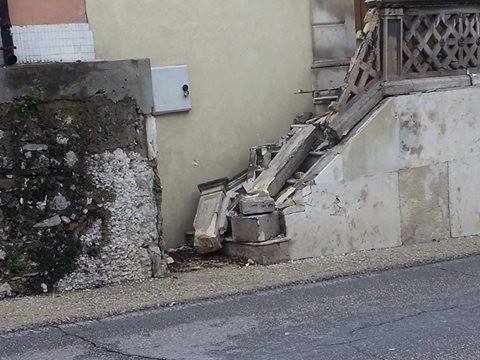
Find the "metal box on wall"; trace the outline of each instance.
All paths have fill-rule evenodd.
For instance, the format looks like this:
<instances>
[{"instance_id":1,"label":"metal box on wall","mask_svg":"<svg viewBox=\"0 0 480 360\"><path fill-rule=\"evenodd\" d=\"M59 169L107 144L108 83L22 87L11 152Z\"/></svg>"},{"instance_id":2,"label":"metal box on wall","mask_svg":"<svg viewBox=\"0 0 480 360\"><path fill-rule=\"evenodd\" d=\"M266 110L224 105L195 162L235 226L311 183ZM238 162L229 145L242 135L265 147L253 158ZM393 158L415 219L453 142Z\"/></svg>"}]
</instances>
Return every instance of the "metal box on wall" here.
<instances>
[{"instance_id":1,"label":"metal box on wall","mask_svg":"<svg viewBox=\"0 0 480 360\"><path fill-rule=\"evenodd\" d=\"M188 69L187 65L175 65L177 66L155 67L152 68L152 81L154 104L154 114L161 114L190 111L192 107L190 93L190 87L188 75Z\"/></svg>"}]
</instances>

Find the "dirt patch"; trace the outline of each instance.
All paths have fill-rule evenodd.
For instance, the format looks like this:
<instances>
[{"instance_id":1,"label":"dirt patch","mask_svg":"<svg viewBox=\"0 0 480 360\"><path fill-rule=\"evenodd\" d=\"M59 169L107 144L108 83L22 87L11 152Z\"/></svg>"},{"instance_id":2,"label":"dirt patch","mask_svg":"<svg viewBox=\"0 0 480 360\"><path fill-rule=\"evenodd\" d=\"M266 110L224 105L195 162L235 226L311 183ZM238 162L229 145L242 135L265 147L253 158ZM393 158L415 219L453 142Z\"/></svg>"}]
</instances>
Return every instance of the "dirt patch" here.
<instances>
[{"instance_id":1,"label":"dirt patch","mask_svg":"<svg viewBox=\"0 0 480 360\"><path fill-rule=\"evenodd\" d=\"M177 249L168 252L168 255L173 258L174 262L168 266L171 273L182 273L198 271L211 268L220 268L233 265L235 266L242 267L247 265L247 261L237 258L227 257L221 253L203 254L196 253L194 249L190 247L184 246L184 247Z\"/></svg>"}]
</instances>

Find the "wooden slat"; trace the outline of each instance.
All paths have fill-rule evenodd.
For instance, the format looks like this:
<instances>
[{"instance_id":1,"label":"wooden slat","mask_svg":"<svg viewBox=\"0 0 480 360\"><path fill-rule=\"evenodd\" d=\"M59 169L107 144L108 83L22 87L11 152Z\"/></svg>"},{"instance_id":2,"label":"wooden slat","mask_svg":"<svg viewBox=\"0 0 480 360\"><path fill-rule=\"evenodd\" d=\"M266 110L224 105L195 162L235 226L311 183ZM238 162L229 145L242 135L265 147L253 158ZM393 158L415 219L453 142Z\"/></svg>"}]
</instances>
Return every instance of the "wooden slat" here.
<instances>
[{"instance_id":1,"label":"wooden slat","mask_svg":"<svg viewBox=\"0 0 480 360\"><path fill-rule=\"evenodd\" d=\"M380 31L380 24L377 12L374 10L370 10L367 16L369 20L364 30L364 38L357 51L353 59L348 72L346 76L345 83L338 101L332 104L331 109L339 113L343 113L374 85L380 81L381 77L381 65L379 59L380 45L379 47Z\"/></svg>"}]
</instances>

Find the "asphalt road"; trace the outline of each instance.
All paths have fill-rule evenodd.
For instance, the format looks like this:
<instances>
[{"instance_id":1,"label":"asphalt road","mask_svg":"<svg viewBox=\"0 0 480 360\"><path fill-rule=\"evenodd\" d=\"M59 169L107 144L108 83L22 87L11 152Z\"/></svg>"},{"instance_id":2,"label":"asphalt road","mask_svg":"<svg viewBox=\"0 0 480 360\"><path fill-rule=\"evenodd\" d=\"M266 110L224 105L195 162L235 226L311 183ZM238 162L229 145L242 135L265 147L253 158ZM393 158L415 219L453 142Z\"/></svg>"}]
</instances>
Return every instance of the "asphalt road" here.
<instances>
[{"instance_id":1,"label":"asphalt road","mask_svg":"<svg viewBox=\"0 0 480 360\"><path fill-rule=\"evenodd\" d=\"M148 311L78 324L46 328L39 330L0 335L0 360L24 359L40 360L53 359L199 359L342 359L394 359L405 360L416 359L467 360L480 359L480 256L467 259L409 269L391 271L248 295Z\"/></svg>"}]
</instances>

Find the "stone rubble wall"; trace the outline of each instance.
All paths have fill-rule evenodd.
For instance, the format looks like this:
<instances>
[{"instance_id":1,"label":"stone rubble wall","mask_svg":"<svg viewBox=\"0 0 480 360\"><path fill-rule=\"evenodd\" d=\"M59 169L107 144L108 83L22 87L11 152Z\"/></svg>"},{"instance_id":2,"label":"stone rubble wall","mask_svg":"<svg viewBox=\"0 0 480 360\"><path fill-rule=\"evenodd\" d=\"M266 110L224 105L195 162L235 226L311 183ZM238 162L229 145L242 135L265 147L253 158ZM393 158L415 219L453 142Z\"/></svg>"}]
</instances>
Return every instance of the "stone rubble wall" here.
<instances>
[{"instance_id":1,"label":"stone rubble wall","mask_svg":"<svg viewBox=\"0 0 480 360\"><path fill-rule=\"evenodd\" d=\"M148 86L150 68L148 61L124 61L111 63L51 64L22 67L1 71L0 79L9 90L10 98L3 94L0 109L0 296L80 289L133 280L141 280L166 273L161 232L161 187L154 160L150 159L147 142L147 122L149 105Z\"/></svg>"},{"instance_id":2,"label":"stone rubble wall","mask_svg":"<svg viewBox=\"0 0 480 360\"><path fill-rule=\"evenodd\" d=\"M357 251L385 248L480 234L480 203L478 190L480 186L480 123L477 118L480 111L480 87L469 87L455 90L406 95L386 99L340 144L330 151L318 176L295 197L296 205L284 210L287 235L291 240L289 254L291 259L298 259L343 254Z\"/></svg>"}]
</instances>

